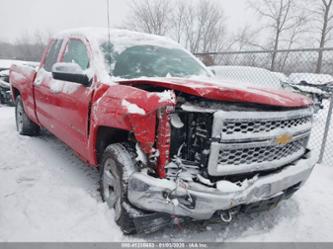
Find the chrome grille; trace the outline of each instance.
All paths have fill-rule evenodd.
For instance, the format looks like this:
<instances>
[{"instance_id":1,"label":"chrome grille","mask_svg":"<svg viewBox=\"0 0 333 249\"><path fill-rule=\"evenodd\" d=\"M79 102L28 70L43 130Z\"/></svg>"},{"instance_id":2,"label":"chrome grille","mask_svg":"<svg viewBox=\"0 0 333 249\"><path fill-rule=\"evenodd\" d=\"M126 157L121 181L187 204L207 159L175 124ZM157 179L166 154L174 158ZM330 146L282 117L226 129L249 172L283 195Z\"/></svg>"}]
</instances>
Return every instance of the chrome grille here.
<instances>
[{"instance_id":1,"label":"chrome grille","mask_svg":"<svg viewBox=\"0 0 333 249\"><path fill-rule=\"evenodd\" d=\"M222 150L219 152L218 163L220 165L233 165L238 166L255 164L259 164L265 162L270 162L280 160L301 151L304 153L307 139L303 138L283 146L268 146L260 147L244 148L229 150Z\"/></svg>"},{"instance_id":2,"label":"chrome grille","mask_svg":"<svg viewBox=\"0 0 333 249\"><path fill-rule=\"evenodd\" d=\"M208 166L208 173L214 176L244 173L277 168L288 164L299 158L305 153L310 134L312 123L312 109L307 109L276 112L235 112L219 111L214 114L214 119L211 148ZM280 137L287 137L287 141L280 142Z\"/></svg>"},{"instance_id":3,"label":"chrome grille","mask_svg":"<svg viewBox=\"0 0 333 249\"><path fill-rule=\"evenodd\" d=\"M287 120L271 121L264 120L266 121L261 121L239 122L228 122L224 123L222 130L223 133L230 134L239 133L239 132L244 134L251 133L269 132L275 129L293 128L296 127L309 123L311 123L311 117L304 117L300 118Z\"/></svg>"}]
</instances>

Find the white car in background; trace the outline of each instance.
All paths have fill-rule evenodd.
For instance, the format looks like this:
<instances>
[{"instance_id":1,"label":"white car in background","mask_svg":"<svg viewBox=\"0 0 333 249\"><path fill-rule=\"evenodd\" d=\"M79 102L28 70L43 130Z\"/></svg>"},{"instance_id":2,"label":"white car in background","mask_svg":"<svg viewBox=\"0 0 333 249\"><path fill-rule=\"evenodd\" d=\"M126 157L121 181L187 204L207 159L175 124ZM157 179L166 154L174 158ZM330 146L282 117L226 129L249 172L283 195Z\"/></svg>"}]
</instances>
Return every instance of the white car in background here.
<instances>
[{"instance_id":1,"label":"white car in background","mask_svg":"<svg viewBox=\"0 0 333 249\"><path fill-rule=\"evenodd\" d=\"M309 97L313 99L315 109L315 113L324 108L323 104L323 100L329 98L333 93L333 78L330 74L301 73L293 73L283 82L293 88L300 93Z\"/></svg>"},{"instance_id":2,"label":"white car in background","mask_svg":"<svg viewBox=\"0 0 333 249\"><path fill-rule=\"evenodd\" d=\"M314 112L317 113L323 108L323 99L328 98L333 91L333 78L331 75L323 74L301 73L292 73L289 77L280 72L272 72L263 68L244 66L210 66L211 71L215 74L216 78L223 80L229 80L238 82L244 84L250 84L251 86L273 88L283 88L291 91L300 93L312 99L313 100Z\"/></svg>"},{"instance_id":3,"label":"white car in background","mask_svg":"<svg viewBox=\"0 0 333 249\"><path fill-rule=\"evenodd\" d=\"M210 66L211 71L214 73L217 79L226 80L236 81L245 84L249 84L253 86L259 87L272 88L284 88L282 83L282 79L288 78L282 73L274 73L268 70L263 68L244 66Z\"/></svg>"},{"instance_id":4,"label":"white car in background","mask_svg":"<svg viewBox=\"0 0 333 249\"><path fill-rule=\"evenodd\" d=\"M40 64L37 62L28 61L14 60L1 60L0 58L0 104L13 104L12 101L10 93L9 73L9 69L13 64L20 65L25 65L33 67L36 67Z\"/></svg>"}]
</instances>

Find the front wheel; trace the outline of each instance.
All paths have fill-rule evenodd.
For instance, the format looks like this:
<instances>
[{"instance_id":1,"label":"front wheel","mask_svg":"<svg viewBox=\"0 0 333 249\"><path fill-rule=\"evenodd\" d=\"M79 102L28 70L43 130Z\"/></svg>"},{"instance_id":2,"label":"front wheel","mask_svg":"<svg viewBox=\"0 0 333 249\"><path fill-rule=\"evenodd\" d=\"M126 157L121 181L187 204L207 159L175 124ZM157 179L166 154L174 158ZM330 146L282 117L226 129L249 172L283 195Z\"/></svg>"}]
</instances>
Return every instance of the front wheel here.
<instances>
[{"instance_id":1,"label":"front wheel","mask_svg":"<svg viewBox=\"0 0 333 249\"><path fill-rule=\"evenodd\" d=\"M115 221L120 227L124 234L135 234L136 232L134 222L126 208L129 204L127 198L127 189L128 177L135 172L135 162L129 148L129 144L112 144L105 149L100 167L100 187L102 199L106 202L109 207L114 209L115 213Z\"/></svg>"},{"instance_id":2,"label":"front wheel","mask_svg":"<svg viewBox=\"0 0 333 249\"><path fill-rule=\"evenodd\" d=\"M23 105L23 103L20 96L19 95L16 99L15 115L16 119L16 123L17 131L18 131L20 135L34 136L38 135L40 131L40 127L30 120L26 114Z\"/></svg>"}]
</instances>

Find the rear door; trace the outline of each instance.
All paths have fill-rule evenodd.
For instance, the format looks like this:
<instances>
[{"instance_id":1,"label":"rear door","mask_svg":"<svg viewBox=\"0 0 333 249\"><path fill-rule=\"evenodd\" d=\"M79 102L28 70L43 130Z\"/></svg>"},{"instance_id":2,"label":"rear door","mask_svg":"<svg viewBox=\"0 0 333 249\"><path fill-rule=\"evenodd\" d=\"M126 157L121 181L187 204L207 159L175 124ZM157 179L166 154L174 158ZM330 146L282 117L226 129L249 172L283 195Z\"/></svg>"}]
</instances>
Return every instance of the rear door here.
<instances>
[{"instance_id":1,"label":"rear door","mask_svg":"<svg viewBox=\"0 0 333 249\"><path fill-rule=\"evenodd\" d=\"M51 70L52 72L52 67L59 59L60 52L62 48L63 44L63 39L54 39L48 44L50 44L46 53L46 57L42 60L41 66L37 73L34 83L34 89L36 108L36 113L38 120L42 126L53 132L55 125L57 114L54 110L55 104L50 101L50 86L54 80L53 81Z\"/></svg>"}]
</instances>

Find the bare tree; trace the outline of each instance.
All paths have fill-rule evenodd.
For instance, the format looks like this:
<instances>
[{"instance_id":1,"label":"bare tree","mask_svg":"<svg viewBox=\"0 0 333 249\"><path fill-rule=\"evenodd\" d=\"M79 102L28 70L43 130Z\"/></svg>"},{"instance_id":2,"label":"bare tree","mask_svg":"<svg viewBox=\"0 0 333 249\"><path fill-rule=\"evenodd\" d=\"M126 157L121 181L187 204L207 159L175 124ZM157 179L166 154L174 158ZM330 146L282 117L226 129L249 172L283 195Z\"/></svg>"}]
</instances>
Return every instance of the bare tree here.
<instances>
[{"instance_id":1,"label":"bare tree","mask_svg":"<svg viewBox=\"0 0 333 249\"><path fill-rule=\"evenodd\" d=\"M174 11L172 14L171 23L173 28L172 31L173 34L172 34L178 43L181 43L182 39L184 34L183 34L186 17L187 11L187 6L185 1L177 1L174 7Z\"/></svg>"},{"instance_id":2,"label":"bare tree","mask_svg":"<svg viewBox=\"0 0 333 249\"><path fill-rule=\"evenodd\" d=\"M300 23L299 18L301 14L297 4L297 0L259 0L250 2L250 6L259 14L259 16L267 20L267 24L266 28L270 29L273 34L273 39L271 42L271 46L273 50L271 64L271 70L275 71L275 67L277 55L276 51L280 48L280 44L282 40L283 35L299 27Z\"/></svg>"},{"instance_id":3,"label":"bare tree","mask_svg":"<svg viewBox=\"0 0 333 249\"><path fill-rule=\"evenodd\" d=\"M185 7L179 7L182 11L182 20L181 18L182 23L179 27L183 28L183 37L180 39L185 46L190 49L193 53L202 52L215 51L219 51L225 46L226 36L225 23L225 19L223 11L220 5L216 1L202 0L197 1L192 1L191 3L187 3ZM180 1L178 4L182 4Z\"/></svg>"},{"instance_id":4,"label":"bare tree","mask_svg":"<svg viewBox=\"0 0 333 249\"><path fill-rule=\"evenodd\" d=\"M130 6L131 10L128 23L125 26L128 28L135 30L158 35L165 35L169 31L170 19L170 13L172 12L171 5L171 1L161 0L133 0Z\"/></svg>"},{"instance_id":5,"label":"bare tree","mask_svg":"<svg viewBox=\"0 0 333 249\"><path fill-rule=\"evenodd\" d=\"M232 35L231 40L231 45L232 49L240 51L244 50L257 49L267 50L267 47L260 45L260 43L257 39L261 30L262 29L255 29L257 30L252 29L249 25L247 25L242 28Z\"/></svg>"},{"instance_id":6,"label":"bare tree","mask_svg":"<svg viewBox=\"0 0 333 249\"><path fill-rule=\"evenodd\" d=\"M4 42L0 42L0 58L7 59L16 59L34 61L39 61L46 46L46 43L50 36L50 34L46 34L39 31L35 31L35 32L31 34L27 32L22 34L18 37L14 43Z\"/></svg>"},{"instance_id":7,"label":"bare tree","mask_svg":"<svg viewBox=\"0 0 333 249\"><path fill-rule=\"evenodd\" d=\"M302 35L308 32L308 28L306 24L307 24L309 20L304 13L303 11L302 14L296 18L295 25L295 27L290 31L289 35L286 39L282 40L286 43L286 49L289 50L293 48L294 44L298 44ZM281 59L280 67L280 71L284 71L286 65L290 54L290 52L286 52L284 56Z\"/></svg>"},{"instance_id":8,"label":"bare tree","mask_svg":"<svg viewBox=\"0 0 333 249\"><path fill-rule=\"evenodd\" d=\"M125 26L131 29L159 35L165 35L174 38L177 42L182 44L195 53L200 52L217 51L221 50L225 43L226 32L224 22L225 18L221 7L216 0L194 0L190 1L184 0L133 0L131 7L131 15L128 22Z\"/></svg>"},{"instance_id":9,"label":"bare tree","mask_svg":"<svg viewBox=\"0 0 333 249\"><path fill-rule=\"evenodd\" d=\"M322 49L326 47L327 42L331 39L331 33L333 29L333 21L332 23L333 17L333 0L312 0L312 1L308 3L311 3L311 7L309 10L310 14L312 14L312 18L315 29L315 31L313 32L319 33L319 48L321 49L319 52L316 68L316 73L320 73L322 69L323 56L323 52Z\"/></svg>"}]
</instances>

